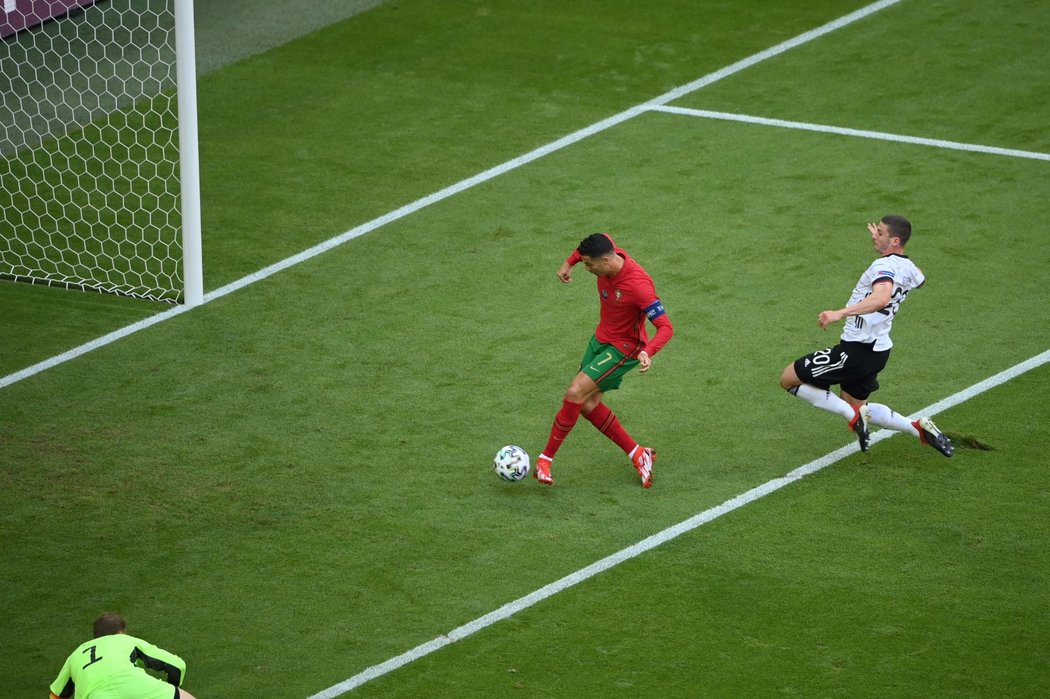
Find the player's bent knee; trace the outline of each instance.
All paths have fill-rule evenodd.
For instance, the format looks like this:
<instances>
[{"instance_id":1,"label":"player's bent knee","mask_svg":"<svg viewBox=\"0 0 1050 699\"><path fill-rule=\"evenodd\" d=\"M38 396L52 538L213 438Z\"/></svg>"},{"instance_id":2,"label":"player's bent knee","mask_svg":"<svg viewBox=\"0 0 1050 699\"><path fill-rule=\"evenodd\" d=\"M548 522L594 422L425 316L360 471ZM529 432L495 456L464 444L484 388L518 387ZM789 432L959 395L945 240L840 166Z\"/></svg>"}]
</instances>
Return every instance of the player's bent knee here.
<instances>
[{"instance_id":1,"label":"player's bent knee","mask_svg":"<svg viewBox=\"0 0 1050 699\"><path fill-rule=\"evenodd\" d=\"M179 699L195 699L195 697L184 689L179 688Z\"/></svg>"},{"instance_id":2,"label":"player's bent knee","mask_svg":"<svg viewBox=\"0 0 1050 699\"><path fill-rule=\"evenodd\" d=\"M779 381L782 388L789 390L801 384L801 381L798 377L795 371L794 364L789 364L783 371L780 377Z\"/></svg>"},{"instance_id":3,"label":"player's bent knee","mask_svg":"<svg viewBox=\"0 0 1050 699\"><path fill-rule=\"evenodd\" d=\"M583 405L587 397L582 391L574 390L571 386L566 392L564 396L565 400Z\"/></svg>"},{"instance_id":4,"label":"player's bent knee","mask_svg":"<svg viewBox=\"0 0 1050 699\"><path fill-rule=\"evenodd\" d=\"M597 392L588 397L582 404L581 413L585 415L589 414L593 410L602 402L602 392Z\"/></svg>"},{"instance_id":5,"label":"player's bent knee","mask_svg":"<svg viewBox=\"0 0 1050 699\"><path fill-rule=\"evenodd\" d=\"M573 381L568 388L564 397L571 402L583 404L595 395L600 390L591 378L581 372Z\"/></svg>"}]
</instances>

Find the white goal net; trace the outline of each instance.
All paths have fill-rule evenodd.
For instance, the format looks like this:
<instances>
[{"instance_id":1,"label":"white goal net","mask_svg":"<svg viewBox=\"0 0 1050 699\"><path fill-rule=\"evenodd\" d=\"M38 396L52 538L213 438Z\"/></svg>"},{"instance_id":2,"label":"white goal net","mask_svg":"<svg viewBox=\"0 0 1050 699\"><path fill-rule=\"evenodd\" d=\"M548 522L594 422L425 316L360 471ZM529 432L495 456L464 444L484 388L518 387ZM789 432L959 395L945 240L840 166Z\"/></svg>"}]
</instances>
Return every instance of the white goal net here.
<instances>
[{"instance_id":1,"label":"white goal net","mask_svg":"<svg viewBox=\"0 0 1050 699\"><path fill-rule=\"evenodd\" d=\"M196 130L192 42L184 63L185 38L176 39L177 17L182 38L188 11L190 42L192 38L192 0L0 0L0 182L0 279L91 290L169 302L200 303L199 211L196 170ZM188 108L192 130L188 132L178 116ZM189 101L183 98L189 70ZM182 195L193 197L188 209Z\"/></svg>"}]
</instances>

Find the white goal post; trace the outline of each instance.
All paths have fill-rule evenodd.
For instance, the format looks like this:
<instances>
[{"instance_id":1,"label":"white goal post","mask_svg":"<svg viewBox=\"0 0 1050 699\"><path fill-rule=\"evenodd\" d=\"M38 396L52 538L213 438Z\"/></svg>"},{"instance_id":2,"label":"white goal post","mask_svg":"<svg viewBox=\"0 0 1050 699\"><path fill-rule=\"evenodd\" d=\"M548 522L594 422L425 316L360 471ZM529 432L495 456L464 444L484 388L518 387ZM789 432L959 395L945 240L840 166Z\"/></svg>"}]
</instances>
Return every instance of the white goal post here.
<instances>
[{"instance_id":1,"label":"white goal post","mask_svg":"<svg viewBox=\"0 0 1050 699\"><path fill-rule=\"evenodd\" d=\"M193 0L0 0L0 279L96 291L194 306L203 301Z\"/></svg>"}]
</instances>

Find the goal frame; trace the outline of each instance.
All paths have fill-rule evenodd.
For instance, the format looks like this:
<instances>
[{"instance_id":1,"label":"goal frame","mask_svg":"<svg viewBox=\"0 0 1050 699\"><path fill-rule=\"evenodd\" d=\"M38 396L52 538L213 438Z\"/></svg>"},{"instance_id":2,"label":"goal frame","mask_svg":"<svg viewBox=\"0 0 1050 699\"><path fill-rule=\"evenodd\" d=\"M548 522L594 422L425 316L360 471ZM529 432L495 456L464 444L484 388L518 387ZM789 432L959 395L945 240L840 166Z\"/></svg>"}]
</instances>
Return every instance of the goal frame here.
<instances>
[{"instance_id":1,"label":"goal frame","mask_svg":"<svg viewBox=\"0 0 1050 699\"><path fill-rule=\"evenodd\" d=\"M0 171L4 176L0 279L148 299L192 307L204 302L194 20L194 0L144 0L141 9L129 0L115 1L93 20L97 0L1 0L0 25L3 30L4 83L10 77L13 90L3 96L4 148ZM122 125L133 129L109 144L99 138L100 131ZM114 42L118 32L145 33L146 44ZM141 14L130 15L129 25L122 20L125 10ZM159 27L165 38L160 44L156 40ZM90 85L100 79L99 93ZM144 155L133 158L131 148Z\"/></svg>"},{"instance_id":2,"label":"goal frame","mask_svg":"<svg viewBox=\"0 0 1050 699\"><path fill-rule=\"evenodd\" d=\"M179 139L179 154L183 255L183 304L188 307L194 307L203 303L203 258L201 238L201 216L195 58L194 7L193 0L175 0L176 76L178 97Z\"/></svg>"}]
</instances>

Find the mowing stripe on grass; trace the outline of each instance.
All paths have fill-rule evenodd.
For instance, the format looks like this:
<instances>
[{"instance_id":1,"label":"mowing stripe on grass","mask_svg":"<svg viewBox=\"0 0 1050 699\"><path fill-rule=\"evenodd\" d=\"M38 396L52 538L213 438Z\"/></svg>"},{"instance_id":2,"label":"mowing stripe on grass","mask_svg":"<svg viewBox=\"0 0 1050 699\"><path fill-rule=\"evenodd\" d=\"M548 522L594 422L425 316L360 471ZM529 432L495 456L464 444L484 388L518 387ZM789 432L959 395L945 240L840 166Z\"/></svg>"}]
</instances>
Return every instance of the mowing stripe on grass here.
<instances>
[{"instance_id":1,"label":"mowing stripe on grass","mask_svg":"<svg viewBox=\"0 0 1050 699\"><path fill-rule=\"evenodd\" d=\"M582 140L713 83L850 24L897 3L902 0L881 0L716 71L696 80L511 160L408 204L283 260L205 294L201 306L305 261L392 222ZM185 311L185 307L176 307L137 322L7 376L0 378L0 389L176 316Z\"/></svg>"},{"instance_id":2,"label":"mowing stripe on grass","mask_svg":"<svg viewBox=\"0 0 1050 699\"><path fill-rule=\"evenodd\" d=\"M697 117L755 124L880 140L930 146L941 148L1013 157L1050 161L1050 154L943 140L893 134L889 133L767 118L747 115L660 105L650 107L650 110Z\"/></svg>"},{"instance_id":3,"label":"mowing stripe on grass","mask_svg":"<svg viewBox=\"0 0 1050 699\"><path fill-rule=\"evenodd\" d=\"M474 620L382 663L370 667L351 678L313 695L308 699L333 699L405 665L488 627L619 564L636 557L741 507L835 463L859 450L857 442L851 443L793 470L784 476L771 480L617 552ZM935 415L1042 365L1050 362L1050 349L1040 354L973 385L914 414L908 419L916 419L921 415ZM900 433L880 429L871 436L871 445Z\"/></svg>"}]
</instances>

